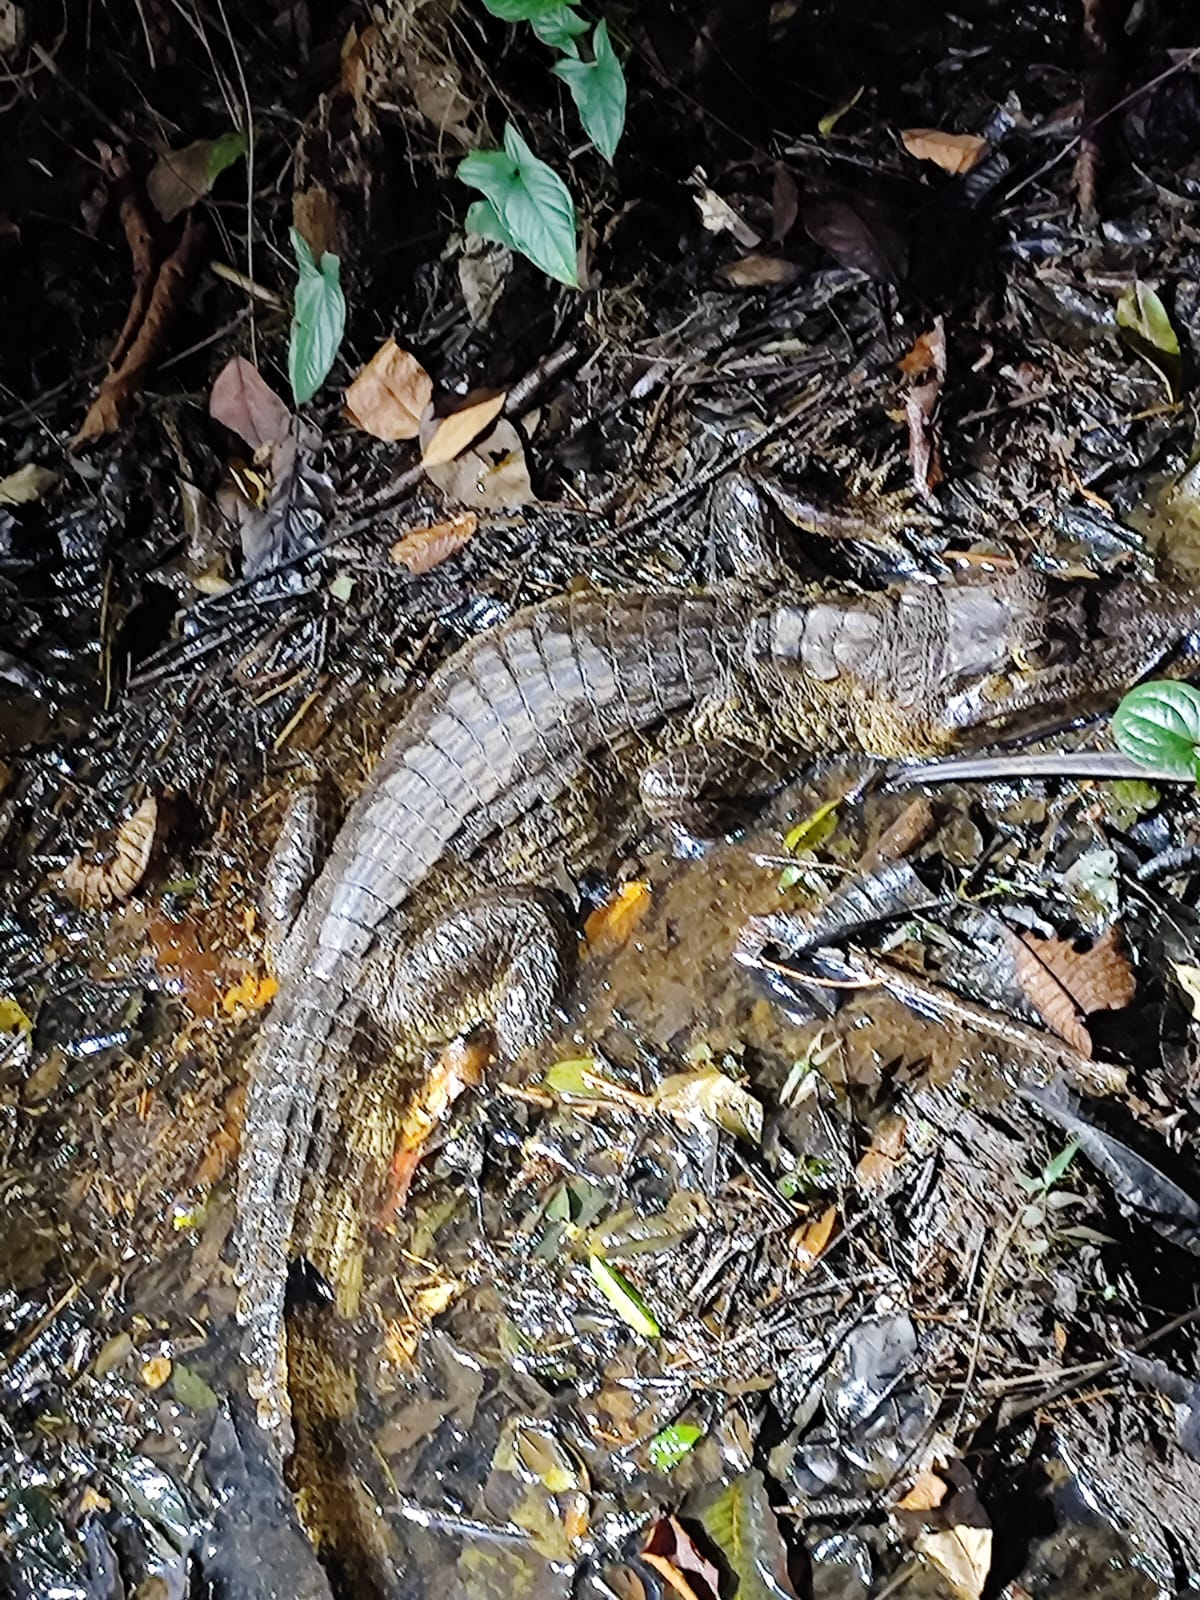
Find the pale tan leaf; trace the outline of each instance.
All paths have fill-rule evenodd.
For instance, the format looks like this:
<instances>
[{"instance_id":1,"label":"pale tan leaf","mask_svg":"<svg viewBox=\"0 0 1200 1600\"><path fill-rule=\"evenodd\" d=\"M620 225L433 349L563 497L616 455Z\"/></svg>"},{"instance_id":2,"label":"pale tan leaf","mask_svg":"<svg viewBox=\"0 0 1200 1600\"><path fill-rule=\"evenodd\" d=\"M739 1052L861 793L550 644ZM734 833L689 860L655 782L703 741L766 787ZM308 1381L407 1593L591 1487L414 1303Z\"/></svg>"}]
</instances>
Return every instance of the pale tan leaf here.
<instances>
[{"instance_id":1,"label":"pale tan leaf","mask_svg":"<svg viewBox=\"0 0 1200 1600\"><path fill-rule=\"evenodd\" d=\"M1200 1018L1200 966L1172 961L1171 965L1176 980L1187 996L1194 1017Z\"/></svg>"},{"instance_id":2,"label":"pale tan leaf","mask_svg":"<svg viewBox=\"0 0 1200 1600\"><path fill-rule=\"evenodd\" d=\"M427 573L462 549L474 535L479 524L476 512L466 511L446 521L410 531L393 545L390 553L393 561L406 566L414 576Z\"/></svg>"},{"instance_id":3,"label":"pale tan leaf","mask_svg":"<svg viewBox=\"0 0 1200 1600\"><path fill-rule=\"evenodd\" d=\"M96 909L128 897L143 877L151 855L157 823L157 801L151 794L117 831L109 859L89 862L79 855L62 871L61 885L83 909Z\"/></svg>"},{"instance_id":4,"label":"pale tan leaf","mask_svg":"<svg viewBox=\"0 0 1200 1600\"><path fill-rule=\"evenodd\" d=\"M751 1093L716 1067L667 1076L660 1084L654 1098L658 1109L669 1114L692 1119L705 1118L732 1134L755 1144L761 1143L764 1121L763 1105Z\"/></svg>"},{"instance_id":5,"label":"pale tan leaf","mask_svg":"<svg viewBox=\"0 0 1200 1600\"><path fill-rule=\"evenodd\" d=\"M800 275L800 267L795 263L782 257L756 253L720 267L720 276L733 287L744 288L755 288L793 283Z\"/></svg>"},{"instance_id":6,"label":"pale tan leaf","mask_svg":"<svg viewBox=\"0 0 1200 1600\"><path fill-rule=\"evenodd\" d=\"M901 1511L922 1512L934 1509L942 1504L946 1497L949 1489L947 1482L931 1471L924 1471L918 1475L909 1491L896 1504L896 1509Z\"/></svg>"},{"instance_id":7,"label":"pale tan leaf","mask_svg":"<svg viewBox=\"0 0 1200 1600\"><path fill-rule=\"evenodd\" d=\"M838 1218L837 1206L830 1206L820 1216L801 1227L792 1238L792 1246L797 1268L802 1272L810 1271L830 1243Z\"/></svg>"},{"instance_id":8,"label":"pale tan leaf","mask_svg":"<svg viewBox=\"0 0 1200 1600\"><path fill-rule=\"evenodd\" d=\"M277 443L287 435L293 418L290 409L250 362L241 356L235 356L228 361L215 379L209 398L209 413L212 418L237 434L254 450Z\"/></svg>"},{"instance_id":9,"label":"pale tan leaf","mask_svg":"<svg viewBox=\"0 0 1200 1600\"><path fill-rule=\"evenodd\" d=\"M453 461L426 470L430 480L452 500L480 511L517 509L536 500L530 479L521 438L514 426L506 419L501 419L484 439Z\"/></svg>"},{"instance_id":10,"label":"pale tan leaf","mask_svg":"<svg viewBox=\"0 0 1200 1600\"><path fill-rule=\"evenodd\" d=\"M955 133L932 129L910 129L901 131L901 139L908 153L918 159L931 161L947 172L956 175L968 172L976 165L989 148L987 140L978 135Z\"/></svg>"},{"instance_id":11,"label":"pale tan leaf","mask_svg":"<svg viewBox=\"0 0 1200 1600\"><path fill-rule=\"evenodd\" d=\"M427 440L423 441L422 462L426 468L441 466L452 461L485 432L502 410L507 396L505 391L477 400L434 422Z\"/></svg>"},{"instance_id":12,"label":"pale tan leaf","mask_svg":"<svg viewBox=\"0 0 1200 1600\"><path fill-rule=\"evenodd\" d=\"M59 482L58 473L34 463L27 463L0 480L0 505L16 506L37 501Z\"/></svg>"},{"instance_id":13,"label":"pale tan leaf","mask_svg":"<svg viewBox=\"0 0 1200 1600\"><path fill-rule=\"evenodd\" d=\"M431 404L433 389L432 379L416 358L389 338L352 381L345 393L346 407L350 421L364 432L388 442L418 438L422 420Z\"/></svg>"},{"instance_id":14,"label":"pale tan leaf","mask_svg":"<svg viewBox=\"0 0 1200 1600\"><path fill-rule=\"evenodd\" d=\"M761 243L761 235L725 200L702 181L694 198L699 212L701 224L707 231L715 233L728 232L740 244L749 249L753 249Z\"/></svg>"},{"instance_id":15,"label":"pale tan leaf","mask_svg":"<svg viewBox=\"0 0 1200 1600\"><path fill-rule=\"evenodd\" d=\"M942 1573L960 1600L980 1600L991 1567L993 1536L991 1529L956 1525L947 1529L921 1533L915 1541L915 1549Z\"/></svg>"}]
</instances>

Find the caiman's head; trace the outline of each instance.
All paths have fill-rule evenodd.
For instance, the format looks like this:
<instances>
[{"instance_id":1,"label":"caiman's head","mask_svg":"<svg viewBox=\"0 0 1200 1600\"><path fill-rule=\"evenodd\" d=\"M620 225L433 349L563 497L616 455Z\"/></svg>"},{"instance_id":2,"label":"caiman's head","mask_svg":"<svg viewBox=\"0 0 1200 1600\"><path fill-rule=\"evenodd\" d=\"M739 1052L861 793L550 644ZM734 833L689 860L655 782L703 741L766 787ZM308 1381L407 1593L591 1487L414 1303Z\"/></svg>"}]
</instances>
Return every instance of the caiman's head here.
<instances>
[{"instance_id":1,"label":"caiman's head","mask_svg":"<svg viewBox=\"0 0 1200 1600\"><path fill-rule=\"evenodd\" d=\"M1062 582L1031 572L971 576L946 583L914 585L884 594L779 602L758 617L750 639L753 664L786 721L793 706L796 738L806 739L805 716L821 738L835 737L842 730L860 746L878 755L911 755L967 743L1035 735L1108 709L1130 685L1154 671L1179 676L1200 668L1200 599L1133 582Z\"/></svg>"}]
</instances>

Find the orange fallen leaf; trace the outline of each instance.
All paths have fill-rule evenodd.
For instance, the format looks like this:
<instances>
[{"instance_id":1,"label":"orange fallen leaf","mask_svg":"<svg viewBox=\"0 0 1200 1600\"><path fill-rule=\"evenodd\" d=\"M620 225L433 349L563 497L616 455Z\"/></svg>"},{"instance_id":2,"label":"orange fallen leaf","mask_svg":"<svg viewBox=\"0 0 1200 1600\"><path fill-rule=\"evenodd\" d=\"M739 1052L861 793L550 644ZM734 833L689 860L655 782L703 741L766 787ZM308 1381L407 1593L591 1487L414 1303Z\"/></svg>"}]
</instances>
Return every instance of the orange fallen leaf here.
<instances>
[{"instance_id":1,"label":"orange fallen leaf","mask_svg":"<svg viewBox=\"0 0 1200 1600\"><path fill-rule=\"evenodd\" d=\"M404 1206L411 1183L429 1138L454 1101L467 1089L480 1083L490 1055L488 1045L480 1040L470 1038L453 1041L441 1052L424 1082L406 1109L394 1151L385 1195L377 1220L379 1226L389 1227Z\"/></svg>"},{"instance_id":2,"label":"orange fallen leaf","mask_svg":"<svg viewBox=\"0 0 1200 1600\"><path fill-rule=\"evenodd\" d=\"M904 1511L921 1512L934 1509L942 1504L946 1497L949 1487L946 1481L929 1471L924 1471L918 1475L911 1488L896 1504L896 1509Z\"/></svg>"},{"instance_id":3,"label":"orange fallen leaf","mask_svg":"<svg viewBox=\"0 0 1200 1600\"><path fill-rule=\"evenodd\" d=\"M647 880L635 880L621 885L613 896L590 913L584 924L584 936L589 953L602 955L611 953L626 943L635 928L649 909L651 901L651 887Z\"/></svg>"},{"instance_id":4,"label":"orange fallen leaf","mask_svg":"<svg viewBox=\"0 0 1200 1600\"><path fill-rule=\"evenodd\" d=\"M1056 976L1085 1015L1096 1011L1122 1009L1130 1004L1136 991L1136 981L1131 965L1123 947L1119 929L1114 925L1089 947L1079 951L1072 942L1058 939L1043 939L1031 933L1022 934L1022 940Z\"/></svg>"},{"instance_id":5,"label":"orange fallen leaf","mask_svg":"<svg viewBox=\"0 0 1200 1600\"><path fill-rule=\"evenodd\" d=\"M462 549L474 535L478 526L478 517L474 511L466 511L442 522L408 532L391 547L392 560L407 567L412 574L417 575L427 573Z\"/></svg>"},{"instance_id":6,"label":"orange fallen leaf","mask_svg":"<svg viewBox=\"0 0 1200 1600\"><path fill-rule=\"evenodd\" d=\"M939 335L939 329L935 327L920 334L906 353L897 363L899 370L906 376L916 378L927 372L937 372L940 377L944 377L945 346L944 337Z\"/></svg>"},{"instance_id":7,"label":"orange fallen leaf","mask_svg":"<svg viewBox=\"0 0 1200 1600\"><path fill-rule=\"evenodd\" d=\"M838 1217L837 1206L829 1206L821 1216L807 1223L797 1231L792 1240L792 1246L798 1270L804 1272L811 1270L830 1243Z\"/></svg>"},{"instance_id":8,"label":"orange fallen leaf","mask_svg":"<svg viewBox=\"0 0 1200 1600\"><path fill-rule=\"evenodd\" d=\"M500 414L507 397L506 390L485 398L479 399L435 421L423 445L422 462L425 467L445 465L453 460L482 434Z\"/></svg>"},{"instance_id":9,"label":"orange fallen leaf","mask_svg":"<svg viewBox=\"0 0 1200 1600\"><path fill-rule=\"evenodd\" d=\"M978 135L947 132L933 129L911 129L902 131L900 137L908 153L918 159L931 161L947 172L956 175L966 173L976 166L989 147L987 140Z\"/></svg>"},{"instance_id":10,"label":"orange fallen leaf","mask_svg":"<svg viewBox=\"0 0 1200 1600\"><path fill-rule=\"evenodd\" d=\"M370 435L389 442L417 438L423 418L432 400L432 379L417 359L389 338L355 377L345 392L347 416L354 425Z\"/></svg>"},{"instance_id":11,"label":"orange fallen leaf","mask_svg":"<svg viewBox=\"0 0 1200 1600\"><path fill-rule=\"evenodd\" d=\"M260 1009L270 1003L279 990L278 980L272 976L249 973L226 991L221 1000L222 1009L231 1016L240 1011L245 1012Z\"/></svg>"}]
</instances>

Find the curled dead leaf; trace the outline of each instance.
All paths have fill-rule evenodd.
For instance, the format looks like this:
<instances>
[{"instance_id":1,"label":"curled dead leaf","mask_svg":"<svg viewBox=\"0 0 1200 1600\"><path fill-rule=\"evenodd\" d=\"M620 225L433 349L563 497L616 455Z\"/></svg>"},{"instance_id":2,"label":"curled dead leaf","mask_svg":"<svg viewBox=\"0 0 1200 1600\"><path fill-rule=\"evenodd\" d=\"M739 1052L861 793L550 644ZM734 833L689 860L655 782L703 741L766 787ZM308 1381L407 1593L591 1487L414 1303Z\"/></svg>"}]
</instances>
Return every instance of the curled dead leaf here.
<instances>
[{"instance_id":1,"label":"curled dead leaf","mask_svg":"<svg viewBox=\"0 0 1200 1600\"><path fill-rule=\"evenodd\" d=\"M345 395L347 414L354 425L372 436L390 442L417 438L425 415L432 401L433 386L431 377L413 355L400 347L389 337L347 388Z\"/></svg>"},{"instance_id":2,"label":"curled dead leaf","mask_svg":"<svg viewBox=\"0 0 1200 1600\"><path fill-rule=\"evenodd\" d=\"M1111 928L1088 949L1079 951L1068 941L1041 938L1027 933L1019 936L1006 930L1006 943L1012 956L1015 974L1025 996L1048 1026L1079 1053L1090 1059L1094 1049L1082 1019L1096 1010L1120 1009L1131 1002L1135 989L1134 975L1115 928Z\"/></svg>"},{"instance_id":3,"label":"curled dead leaf","mask_svg":"<svg viewBox=\"0 0 1200 1600\"><path fill-rule=\"evenodd\" d=\"M935 1509L943 1503L949 1491L948 1483L932 1471L923 1471L918 1475L909 1491L896 1504L896 1509L901 1511L922 1512Z\"/></svg>"},{"instance_id":4,"label":"curled dead leaf","mask_svg":"<svg viewBox=\"0 0 1200 1600\"><path fill-rule=\"evenodd\" d=\"M434 420L429 427L428 436L423 438L422 461L426 469L450 463L480 437L501 412L507 397L506 390L478 399L443 417Z\"/></svg>"},{"instance_id":5,"label":"curled dead leaf","mask_svg":"<svg viewBox=\"0 0 1200 1600\"><path fill-rule=\"evenodd\" d=\"M980 1600L991 1566L993 1537L992 1528L957 1525L948 1528L922 1533L916 1538L914 1549L940 1571L960 1600Z\"/></svg>"},{"instance_id":6,"label":"curled dead leaf","mask_svg":"<svg viewBox=\"0 0 1200 1600\"><path fill-rule=\"evenodd\" d=\"M474 535L478 526L478 517L474 511L465 511L445 521L408 532L392 546L390 554L393 561L405 566L414 576L427 573L462 549Z\"/></svg>"},{"instance_id":7,"label":"curled dead leaf","mask_svg":"<svg viewBox=\"0 0 1200 1600\"><path fill-rule=\"evenodd\" d=\"M292 421L291 410L250 362L236 355L226 363L214 381L209 399L209 416L237 434L254 450L275 444L287 435Z\"/></svg>"},{"instance_id":8,"label":"curled dead leaf","mask_svg":"<svg viewBox=\"0 0 1200 1600\"><path fill-rule=\"evenodd\" d=\"M642 1560L659 1574L681 1600L716 1600L720 1592L719 1571L715 1563L701 1553L692 1537L675 1517L661 1518L650 1530L642 1551Z\"/></svg>"},{"instance_id":9,"label":"curled dead leaf","mask_svg":"<svg viewBox=\"0 0 1200 1600\"><path fill-rule=\"evenodd\" d=\"M66 866L61 877L62 888L85 910L98 909L129 896L141 881L148 865L153 846L158 816L157 799L150 794L117 830L109 860L87 861L79 855Z\"/></svg>"},{"instance_id":10,"label":"curled dead leaf","mask_svg":"<svg viewBox=\"0 0 1200 1600\"><path fill-rule=\"evenodd\" d=\"M976 166L988 149L988 141L978 135L948 132L932 129L908 129L901 132L900 137L908 153L918 159L933 162L949 174L958 175L968 172Z\"/></svg>"},{"instance_id":11,"label":"curled dead leaf","mask_svg":"<svg viewBox=\"0 0 1200 1600\"><path fill-rule=\"evenodd\" d=\"M478 510L512 510L536 501L530 478L521 437L511 422L502 417L488 435L453 461L427 469L428 478L451 500Z\"/></svg>"},{"instance_id":12,"label":"curled dead leaf","mask_svg":"<svg viewBox=\"0 0 1200 1600\"><path fill-rule=\"evenodd\" d=\"M857 1165L856 1174L860 1186L865 1193L877 1193L887 1189L903 1156L907 1137L907 1123L904 1117L893 1113L882 1118L876 1129L870 1145Z\"/></svg>"}]
</instances>

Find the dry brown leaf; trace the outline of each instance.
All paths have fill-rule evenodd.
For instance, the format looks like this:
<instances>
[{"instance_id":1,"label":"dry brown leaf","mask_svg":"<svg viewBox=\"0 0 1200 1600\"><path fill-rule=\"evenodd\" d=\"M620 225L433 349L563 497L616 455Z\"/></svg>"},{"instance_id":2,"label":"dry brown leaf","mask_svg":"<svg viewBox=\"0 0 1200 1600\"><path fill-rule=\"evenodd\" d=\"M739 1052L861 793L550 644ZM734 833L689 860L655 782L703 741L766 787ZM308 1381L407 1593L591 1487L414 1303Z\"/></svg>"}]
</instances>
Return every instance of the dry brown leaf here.
<instances>
[{"instance_id":1,"label":"dry brown leaf","mask_svg":"<svg viewBox=\"0 0 1200 1600\"><path fill-rule=\"evenodd\" d=\"M58 483L58 474L35 463L27 463L0 480L0 505L14 506L35 502Z\"/></svg>"},{"instance_id":2,"label":"dry brown leaf","mask_svg":"<svg viewBox=\"0 0 1200 1600\"><path fill-rule=\"evenodd\" d=\"M433 388L432 379L417 359L389 338L351 382L345 393L347 414L354 425L374 437L390 442L417 438L425 415L432 401Z\"/></svg>"},{"instance_id":3,"label":"dry brown leaf","mask_svg":"<svg viewBox=\"0 0 1200 1600\"><path fill-rule=\"evenodd\" d=\"M725 200L703 181L698 173L693 176L699 189L694 198L699 212L701 224L707 231L715 233L728 232L739 244L748 249L753 249L761 243L761 235Z\"/></svg>"},{"instance_id":4,"label":"dry brown leaf","mask_svg":"<svg viewBox=\"0 0 1200 1600\"><path fill-rule=\"evenodd\" d=\"M762 254L751 254L739 260L725 265L719 269L719 275L733 287L750 288L788 284L795 282L801 272L797 264L782 257Z\"/></svg>"},{"instance_id":5,"label":"dry brown leaf","mask_svg":"<svg viewBox=\"0 0 1200 1600\"><path fill-rule=\"evenodd\" d=\"M987 140L977 135L946 132L933 129L911 129L902 131L900 136L908 153L918 159L931 161L947 172L956 175L968 172L976 165L989 148Z\"/></svg>"},{"instance_id":6,"label":"dry brown leaf","mask_svg":"<svg viewBox=\"0 0 1200 1600\"><path fill-rule=\"evenodd\" d=\"M905 377L916 378L928 373L935 373L940 379L945 377L945 337L940 335L936 327L920 334L906 353L896 364Z\"/></svg>"},{"instance_id":7,"label":"dry brown leaf","mask_svg":"<svg viewBox=\"0 0 1200 1600\"><path fill-rule=\"evenodd\" d=\"M157 824L158 808L156 798L150 794L117 830L110 859L103 861L86 861L79 855L62 871L61 885L82 909L97 909L128 897L142 880L150 859Z\"/></svg>"},{"instance_id":8,"label":"dry brown leaf","mask_svg":"<svg viewBox=\"0 0 1200 1600\"><path fill-rule=\"evenodd\" d=\"M718 1600L720 1572L714 1563L703 1555L683 1525L673 1517L661 1518L651 1529L642 1550L642 1559L657 1572L682 1600Z\"/></svg>"},{"instance_id":9,"label":"dry brown leaf","mask_svg":"<svg viewBox=\"0 0 1200 1600\"><path fill-rule=\"evenodd\" d=\"M118 212L130 253L133 276L133 292L124 323L109 355L110 367L115 368L121 364L146 315L158 269L158 260L153 230L124 152L101 148L101 164L118 207Z\"/></svg>"},{"instance_id":10,"label":"dry brown leaf","mask_svg":"<svg viewBox=\"0 0 1200 1600\"><path fill-rule=\"evenodd\" d=\"M512 510L535 502L521 438L513 424L502 418L487 436L452 462L427 469L428 478L450 499L480 511Z\"/></svg>"},{"instance_id":11,"label":"dry brown leaf","mask_svg":"<svg viewBox=\"0 0 1200 1600\"><path fill-rule=\"evenodd\" d=\"M427 438L423 438L422 462L426 469L447 464L454 460L487 430L499 415L507 397L506 390L478 399L443 417L433 421Z\"/></svg>"},{"instance_id":12,"label":"dry brown leaf","mask_svg":"<svg viewBox=\"0 0 1200 1600\"><path fill-rule=\"evenodd\" d=\"M147 196L163 220L168 224L209 193L215 181L237 155L226 155L223 160L219 153L231 136L227 135L222 138L200 140L178 150L165 152L148 175L146 182ZM217 159L217 171L213 171L214 155ZM242 145L235 147L240 155Z\"/></svg>"},{"instance_id":13,"label":"dry brown leaf","mask_svg":"<svg viewBox=\"0 0 1200 1600\"><path fill-rule=\"evenodd\" d=\"M1025 939L1006 929L1005 942L1012 957L1015 976L1022 992L1049 1028L1080 1054L1090 1060L1093 1052L1092 1040L1082 1022L1080 1008L1055 974Z\"/></svg>"},{"instance_id":14,"label":"dry brown leaf","mask_svg":"<svg viewBox=\"0 0 1200 1600\"><path fill-rule=\"evenodd\" d=\"M876 1129L869 1147L857 1165L856 1174L860 1188L867 1193L881 1192L889 1186L904 1152L907 1133L906 1118L892 1113L882 1118Z\"/></svg>"},{"instance_id":15,"label":"dry brown leaf","mask_svg":"<svg viewBox=\"0 0 1200 1600\"><path fill-rule=\"evenodd\" d=\"M636 880L621 885L614 895L590 913L584 923L584 936L589 953L608 955L625 944L650 907L652 896L649 881Z\"/></svg>"},{"instance_id":16,"label":"dry brown leaf","mask_svg":"<svg viewBox=\"0 0 1200 1600\"><path fill-rule=\"evenodd\" d=\"M802 1272L810 1271L830 1243L838 1217L837 1206L829 1206L821 1216L805 1224L792 1237L792 1248L797 1269Z\"/></svg>"},{"instance_id":17,"label":"dry brown leaf","mask_svg":"<svg viewBox=\"0 0 1200 1600\"><path fill-rule=\"evenodd\" d=\"M1022 934L1023 942L1032 949L1068 991L1084 1016L1097 1011L1122 1009L1132 1002L1136 989L1136 980L1117 926L1112 926L1089 949L1077 950L1072 942L1056 939L1042 939L1031 933Z\"/></svg>"},{"instance_id":18,"label":"dry brown leaf","mask_svg":"<svg viewBox=\"0 0 1200 1600\"><path fill-rule=\"evenodd\" d=\"M949 1486L946 1481L931 1471L924 1471L919 1474L907 1494L895 1504L898 1511L922 1512L934 1509L943 1503L949 1490Z\"/></svg>"},{"instance_id":19,"label":"dry brown leaf","mask_svg":"<svg viewBox=\"0 0 1200 1600\"><path fill-rule=\"evenodd\" d=\"M912 385L905 396L904 413L909 439L909 456L914 486L919 494L928 497L942 480L939 440L935 416L946 371L946 349L943 318L937 317L932 329L919 340L905 360L924 361L927 365L916 370L931 370L932 375L927 382Z\"/></svg>"},{"instance_id":20,"label":"dry brown leaf","mask_svg":"<svg viewBox=\"0 0 1200 1600\"><path fill-rule=\"evenodd\" d=\"M319 264L324 254L339 254L339 230L337 202L325 187L318 184L293 194L293 225L311 249L314 261Z\"/></svg>"},{"instance_id":21,"label":"dry brown leaf","mask_svg":"<svg viewBox=\"0 0 1200 1600\"><path fill-rule=\"evenodd\" d=\"M213 384L209 399L209 416L237 434L254 450L275 444L287 435L292 421L292 413L287 405L266 382L256 368L242 356L234 356L222 368Z\"/></svg>"},{"instance_id":22,"label":"dry brown leaf","mask_svg":"<svg viewBox=\"0 0 1200 1600\"><path fill-rule=\"evenodd\" d=\"M946 1529L921 1533L915 1541L914 1548L941 1572L960 1600L980 1600L991 1567L993 1536L991 1528L956 1525Z\"/></svg>"},{"instance_id":23,"label":"dry brown leaf","mask_svg":"<svg viewBox=\"0 0 1200 1600\"><path fill-rule=\"evenodd\" d=\"M479 524L476 512L466 511L446 521L410 531L393 545L390 553L393 561L406 566L414 576L427 573L462 549L474 535Z\"/></svg>"}]
</instances>

